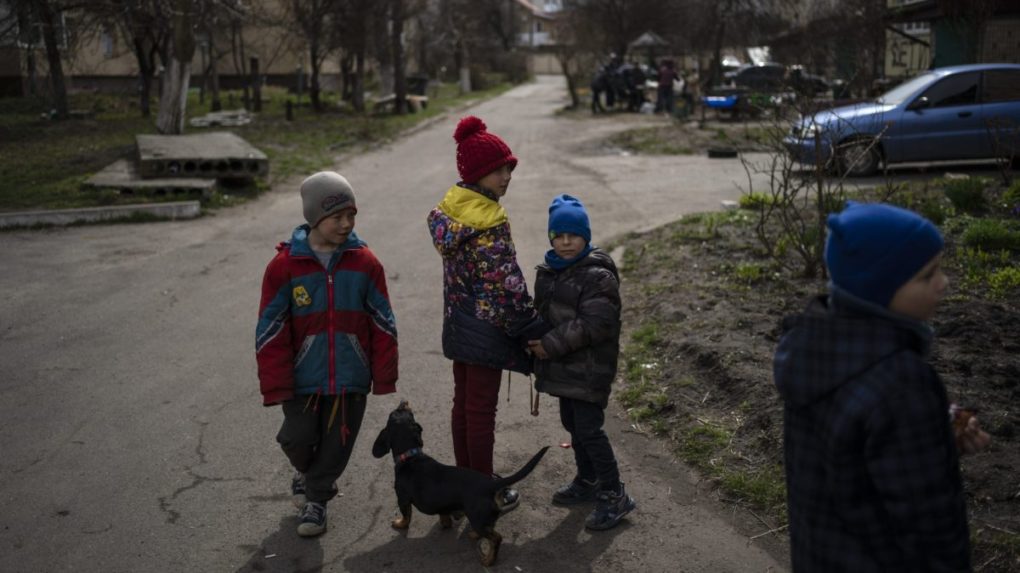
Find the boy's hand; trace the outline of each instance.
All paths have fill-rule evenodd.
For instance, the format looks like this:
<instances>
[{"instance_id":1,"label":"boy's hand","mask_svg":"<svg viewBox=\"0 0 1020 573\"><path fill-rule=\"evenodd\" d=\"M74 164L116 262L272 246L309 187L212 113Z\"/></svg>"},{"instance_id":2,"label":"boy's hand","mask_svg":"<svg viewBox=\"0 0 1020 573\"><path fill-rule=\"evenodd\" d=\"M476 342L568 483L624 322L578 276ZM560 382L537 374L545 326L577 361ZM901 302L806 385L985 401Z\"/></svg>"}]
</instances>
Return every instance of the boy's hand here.
<instances>
[{"instance_id":1,"label":"boy's hand","mask_svg":"<svg viewBox=\"0 0 1020 573\"><path fill-rule=\"evenodd\" d=\"M975 414L976 410L959 406L955 403L950 405L950 415L952 427L958 450L961 455L973 454L982 451L988 447L992 438L985 432L981 430L979 422Z\"/></svg>"},{"instance_id":2,"label":"boy's hand","mask_svg":"<svg viewBox=\"0 0 1020 573\"><path fill-rule=\"evenodd\" d=\"M541 340L529 340L528 343L529 351L534 355L540 359L547 359L549 358L542 344Z\"/></svg>"},{"instance_id":3,"label":"boy's hand","mask_svg":"<svg viewBox=\"0 0 1020 573\"><path fill-rule=\"evenodd\" d=\"M957 418L954 422L953 427L958 449L961 455L974 454L984 450L991 444L991 437L981 429L977 417L969 414L966 410L957 415Z\"/></svg>"}]
</instances>

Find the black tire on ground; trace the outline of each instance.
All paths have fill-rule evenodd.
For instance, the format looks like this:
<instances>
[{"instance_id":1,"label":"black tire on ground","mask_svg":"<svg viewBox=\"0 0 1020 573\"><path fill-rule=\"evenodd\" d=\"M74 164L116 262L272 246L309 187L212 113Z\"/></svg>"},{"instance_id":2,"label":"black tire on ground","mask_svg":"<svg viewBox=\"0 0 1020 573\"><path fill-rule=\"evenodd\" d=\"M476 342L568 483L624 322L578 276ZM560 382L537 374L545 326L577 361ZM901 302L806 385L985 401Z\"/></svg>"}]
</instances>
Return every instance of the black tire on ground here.
<instances>
[{"instance_id":1,"label":"black tire on ground","mask_svg":"<svg viewBox=\"0 0 1020 573\"><path fill-rule=\"evenodd\" d=\"M878 171L882 161L882 157L877 147L868 138L840 143L836 151L836 166L838 170L838 175L846 174L852 177L860 177L872 175Z\"/></svg>"},{"instance_id":2,"label":"black tire on ground","mask_svg":"<svg viewBox=\"0 0 1020 573\"><path fill-rule=\"evenodd\" d=\"M736 158L738 155L738 150L731 148L709 148L707 152L709 158Z\"/></svg>"}]
</instances>

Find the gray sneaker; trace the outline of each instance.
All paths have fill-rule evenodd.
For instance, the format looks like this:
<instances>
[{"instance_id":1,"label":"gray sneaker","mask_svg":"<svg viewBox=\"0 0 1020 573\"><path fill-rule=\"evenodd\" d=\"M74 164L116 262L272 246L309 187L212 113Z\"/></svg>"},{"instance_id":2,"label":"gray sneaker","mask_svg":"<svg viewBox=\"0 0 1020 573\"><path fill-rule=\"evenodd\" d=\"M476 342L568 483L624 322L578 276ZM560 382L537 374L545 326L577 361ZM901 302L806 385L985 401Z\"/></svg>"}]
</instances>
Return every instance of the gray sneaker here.
<instances>
[{"instance_id":1,"label":"gray sneaker","mask_svg":"<svg viewBox=\"0 0 1020 573\"><path fill-rule=\"evenodd\" d=\"M326 505L315 502L307 502L302 509L299 515L300 522L297 529L297 533L303 537L313 537L322 534L326 529Z\"/></svg>"},{"instance_id":2,"label":"gray sneaker","mask_svg":"<svg viewBox=\"0 0 1020 573\"><path fill-rule=\"evenodd\" d=\"M599 484L597 480L589 481L576 477L570 483L559 488L552 497L552 503L558 505L569 506L594 500Z\"/></svg>"},{"instance_id":3,"label":"gray sneaker","mask_svg":"<svg viewBox=\"0 0 1020 573\"><path fill-rule=\"evenodd\" d=\"M619 492L614 492L605 490L599 491L596 495L596 509L586 518L585 527L592 530L606 530L616 526L622 518L636 508L636 502L627 494L622 483Z\"/></svg>"}]
</instances>

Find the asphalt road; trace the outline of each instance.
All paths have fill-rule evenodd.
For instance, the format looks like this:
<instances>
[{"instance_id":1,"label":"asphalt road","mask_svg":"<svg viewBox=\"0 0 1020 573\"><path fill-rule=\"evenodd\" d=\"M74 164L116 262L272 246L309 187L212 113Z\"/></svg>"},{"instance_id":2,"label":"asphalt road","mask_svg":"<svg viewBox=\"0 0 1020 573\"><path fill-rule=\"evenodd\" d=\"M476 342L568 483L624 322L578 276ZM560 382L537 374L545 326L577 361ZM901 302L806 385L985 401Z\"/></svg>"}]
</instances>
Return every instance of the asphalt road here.
<instances>
[{"instance_id":1,"label":"asphalt road","mask_svg":"<svg viewBox=\"0 0 1020 573\"><path fill-rule=\"evenodd\" d=\"M279 409L261 407L254 362L254 330L262 272L275 247L302 218L295 180L279 186L256 201L197 220L140 225L97 226L0 233L0 438L0 570L7 572L289 571L418 572L483 570L463 530L441 531L434 518L416 514L406 536L388 526L396 511L391 459L373 459L369 450L388 413L402 399L410 399L425 430L425 452L452 463L448 415L452 394L450 363L440 354L441 268L426 231L424 216L456 179L452 134L458 115L450 115L375 151L338 159L337 169L352 181L360 203L357 230L385 265L400 336L401 374L397 394L371 399L351 464L339 482L342 496L329 505L329 531L310 541L296 536L296 514L289 501L290 470L274 439L282 415ZM497 472L511 473L544 444L554 446L533 474L521 484L522 507L498 521L504 544L495 570L522 572L678 572L783 571L786 566L780 543L767 550L747 536L768 529L761 522L744 528L740 510L721 511L706 487L656 441L630 429L618 405L611 405L609 427L624 479L640 508L615 530L591 534L582 529L588 508L562 509L547 503L554 489L573 475L571 451L556 446L568 437L559 425L555 402L546 395L539 418L528 415L528 380L516 374L501 395L495 456ZM520 261L530 281L546 247L546 208L552 196L566 191L581 197L590 210L595 244L616 234L668 222L684 213L718 208L721 199L736 199L745 176L737 161L690 157L652 158L593 152L588 142L629 125L665 120L638 116L581 121L555 116L566 95L560 78L545 78L470 109L509 143L521 160L506 198Z\"/></svg>"}]
</instances>

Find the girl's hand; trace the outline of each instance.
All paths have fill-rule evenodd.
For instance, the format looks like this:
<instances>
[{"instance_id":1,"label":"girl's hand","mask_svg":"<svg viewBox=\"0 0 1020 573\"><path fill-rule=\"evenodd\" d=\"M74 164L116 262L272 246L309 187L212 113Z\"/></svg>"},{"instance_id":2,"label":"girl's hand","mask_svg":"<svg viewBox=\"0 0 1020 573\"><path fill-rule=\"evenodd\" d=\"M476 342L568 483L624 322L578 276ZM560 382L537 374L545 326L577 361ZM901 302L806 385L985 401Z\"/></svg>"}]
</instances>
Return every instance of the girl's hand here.
<instances>
[{"instance_id":1,"label":"girl's hand","mask_svg":"<svg viewBox=\"0 0 1020 573\"><path fill-rule=\"evenodd\" d=\"M542 344L541 340L529 340L528 343L529 350L532 354L540 359L548 359L548 355L545 350Z\"/></svg>"}]
</instances>

